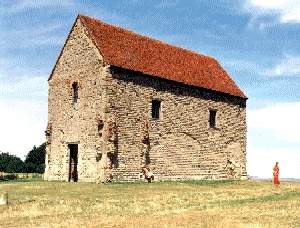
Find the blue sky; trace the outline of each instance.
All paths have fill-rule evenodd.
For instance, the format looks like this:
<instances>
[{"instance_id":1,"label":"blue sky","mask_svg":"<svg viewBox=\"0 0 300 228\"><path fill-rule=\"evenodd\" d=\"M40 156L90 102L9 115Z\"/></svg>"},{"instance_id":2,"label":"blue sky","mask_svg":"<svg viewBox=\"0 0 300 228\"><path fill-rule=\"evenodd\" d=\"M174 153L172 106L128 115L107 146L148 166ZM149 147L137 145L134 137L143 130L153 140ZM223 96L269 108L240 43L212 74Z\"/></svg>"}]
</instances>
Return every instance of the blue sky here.
<instances>
[{"instance_id":1,"label":"blue sky","mask_svg":"<svg viewBox=\"0 0 300 228\"><path fill-rule=\"evenodd\" d=\"M85 14L157 39L215 57L219 61L249 98L247 111L248 133L248 174L263 177L270 177L273 164L279 160L282 177L300 177L300 122L298 118L300 111L300 1L294 0L182 0L114 0L91 1L59 0L25 0L21 1L9 0L1 0L0 6L0 151L7 151L23 158L33 145L38 145L44 141L44 132L47 121L47 79L53 67L65 40L78 13Z\"/></svg>"}]
</instances>

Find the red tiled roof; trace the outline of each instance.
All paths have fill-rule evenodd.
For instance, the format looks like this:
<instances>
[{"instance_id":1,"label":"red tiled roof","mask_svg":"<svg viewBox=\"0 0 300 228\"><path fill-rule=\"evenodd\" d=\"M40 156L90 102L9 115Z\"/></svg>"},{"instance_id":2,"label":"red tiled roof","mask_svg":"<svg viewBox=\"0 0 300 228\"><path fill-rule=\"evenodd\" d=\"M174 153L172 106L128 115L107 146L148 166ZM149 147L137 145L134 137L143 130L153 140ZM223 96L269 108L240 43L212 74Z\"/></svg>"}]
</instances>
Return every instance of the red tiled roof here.
<instances>
[{"instance_id":1,"label":"red tiled roof","mask_svg":"<svg viewBox=\"0 0 300 228\"><path fill-rule=\"evenodd\" d=\"M122 68L136 71L153 76L183 83L189 85L225 93L235 96L246 98L245 94L242 92L228 74L215 59L181 48L170 45L154 39L137 34L122 28L107 24L95 19L85 16L79 15L79 18L87 30L88 34L98 48L104 59L105 63Z\"/></svg>"}]
</instances>

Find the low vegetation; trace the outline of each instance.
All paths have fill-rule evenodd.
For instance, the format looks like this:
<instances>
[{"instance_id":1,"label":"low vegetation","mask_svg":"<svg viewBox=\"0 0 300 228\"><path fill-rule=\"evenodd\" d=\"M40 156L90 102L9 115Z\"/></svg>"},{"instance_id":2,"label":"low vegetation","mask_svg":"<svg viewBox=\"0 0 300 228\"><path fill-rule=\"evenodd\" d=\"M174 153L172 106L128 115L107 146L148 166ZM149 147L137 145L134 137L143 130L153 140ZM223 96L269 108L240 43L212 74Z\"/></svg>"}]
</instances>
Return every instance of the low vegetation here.
<instances>
[{"instance_id":1,"label":"low vegetation","mask_svg":"<svg viewBox=\"0 0 300 228\"><path fill-rule=\"evenodd\" d=\"M300 227L300 183L292 182L284 182L279 189L275 189L271 182L247 181L201 181L141 183L112 183L108 184L78 183L31 181L26 182L9 181L0 183L0 192L9 192L9 205L0 207L0 227L108 227L229 227Z\"/></svg>"},{"instance_id":2,"label":"low vegetation","mask_svg":"<svg viewBox=\"0 0 300 228\"><path fill-rule=\"evenodd\" d=\"M19 181L22 180L43 180L43 175L45 174L37 173L8 173L0 172L0 181L4 181L15 180Z\"/></svg>"}]
</instances>

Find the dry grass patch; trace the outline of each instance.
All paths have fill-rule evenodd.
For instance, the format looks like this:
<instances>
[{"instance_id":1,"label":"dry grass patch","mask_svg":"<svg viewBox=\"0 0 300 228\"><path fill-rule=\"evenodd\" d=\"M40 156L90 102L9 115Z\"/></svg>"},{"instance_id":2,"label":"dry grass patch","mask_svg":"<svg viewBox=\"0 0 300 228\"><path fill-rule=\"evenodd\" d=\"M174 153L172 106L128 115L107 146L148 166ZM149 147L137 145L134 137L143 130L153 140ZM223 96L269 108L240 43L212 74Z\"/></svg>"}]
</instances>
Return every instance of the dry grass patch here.
<instances>
[{"instance_id":1,"label":"dry grass patch","mask_svg":"<svg viewBox=\"0 0 300 228\"><path fill-rule=\"evenodd\" d=\"M41 182L0 182L0 192L5 191L9 192L10 205L6 206L0 206L0 227L7 227L122 227L300 227L300 183L293 183L289 182L283 183L280 189L276 190L270 182L237 181L200 181L182 182L138 183L106 184L99 185L90 183Z\"/></svg>"}]
</instances>

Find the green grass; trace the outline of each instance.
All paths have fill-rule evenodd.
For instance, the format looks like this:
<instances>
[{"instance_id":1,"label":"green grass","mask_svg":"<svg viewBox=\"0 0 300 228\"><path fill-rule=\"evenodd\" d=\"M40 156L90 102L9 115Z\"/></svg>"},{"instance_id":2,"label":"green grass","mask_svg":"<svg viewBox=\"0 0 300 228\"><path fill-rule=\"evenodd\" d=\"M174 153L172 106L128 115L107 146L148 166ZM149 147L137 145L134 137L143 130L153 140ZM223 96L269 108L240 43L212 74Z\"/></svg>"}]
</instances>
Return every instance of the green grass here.
<instances>
[{"instance_id":1,"label":"green grass","mask_svg":"<svg viewBox=\"0 0 300 228\"><path fill-rule=\"evenodd\" d=\"M0 227L128 227L234 227L300 227L300 183L282 182L280 189L275 189L270 182L238 181L205 181L157 182L149 184L144 182L130 183L111 183L107 184L83 183L49 182L37 181L8 181L0 183L0 192L9 192L9 206L0 206Z\"/></svg>"},{"instance_id":2,"label":"green grass","mask_svg":"<svg viewBox=\"0 0 300 228\"><path fill-rule=\"evenodd\" d=\"M266 203L275 201L290 200L299 200L300 202L300 192L292 191L290 192L288 192L276 195L270 195L255 197L251 198L234 200L224 201L225 204L230 205L237 206L245 204L254 203L258 203L256 204L262 203Z\"/></svg>"}]
</instances>

